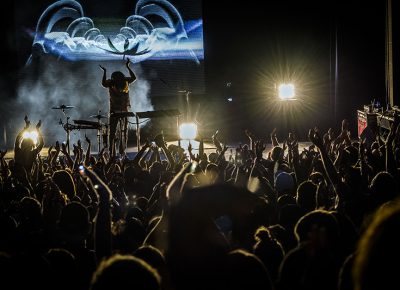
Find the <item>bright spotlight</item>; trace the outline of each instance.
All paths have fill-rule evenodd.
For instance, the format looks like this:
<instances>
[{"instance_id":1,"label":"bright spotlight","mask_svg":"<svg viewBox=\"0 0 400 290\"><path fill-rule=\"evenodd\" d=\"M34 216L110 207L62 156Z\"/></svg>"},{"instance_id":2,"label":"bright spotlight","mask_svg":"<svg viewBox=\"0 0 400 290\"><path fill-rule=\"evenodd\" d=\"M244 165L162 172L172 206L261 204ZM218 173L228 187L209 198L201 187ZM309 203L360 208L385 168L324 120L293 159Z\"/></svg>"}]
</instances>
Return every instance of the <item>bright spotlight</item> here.
<instances>
[{"instance_id":1,"label":"bright spotlight","mask_svg":"<svg viewBox=\"0 0 400 290\"><path fill-rule=\"evenodd\" d=\"M23 134L23 139L31 139L36 146L38 139L38 132L36 131L25 131Z\"/></svg>"},{"instance_id":2,"label":"bright spotlight","mask_svg":"<svg viewBox=\"0 0 400 290\"><path fill-rule=\"evenodd\" d=\"M279 98L282 100L294 100L295 98L295 88L293 84L280 84L278 90L279 94Z\"/></svg>"},{"instance_id":3,"label":"bright spotlight","mask_svg":"<svg viewBox=\"0 0 400 290\"><path fill-rule=\"evenodd\" d=\"M184 140L193 140L196 138L197 134L197 125L193 123L184 123L179 126L180 131L180 138Z\"/></svg>"}]
</instances>

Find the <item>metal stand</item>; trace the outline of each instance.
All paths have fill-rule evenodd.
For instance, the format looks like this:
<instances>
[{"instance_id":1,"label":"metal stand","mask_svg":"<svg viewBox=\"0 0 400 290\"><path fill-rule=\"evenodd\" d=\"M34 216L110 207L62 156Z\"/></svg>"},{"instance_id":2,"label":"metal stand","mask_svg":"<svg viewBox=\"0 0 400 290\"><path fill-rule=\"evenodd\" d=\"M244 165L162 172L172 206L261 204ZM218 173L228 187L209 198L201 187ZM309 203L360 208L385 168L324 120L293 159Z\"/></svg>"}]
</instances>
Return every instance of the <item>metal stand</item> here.
<instances>
[{"instance_id":1,"label":"metal stand","mask_svg":"<svg viewBox=\"0 0 400 290\"><path fill-rule=\"evenodd\" d=\"M66 118L66 123L64 124L61 118L59 122L59 123L63 128L66 132L67 138L66 142L68 155L69 153L70 155L70 137L71 125L69 122L70 117L66 114L65 110L68 109L74 108L74 106L70 106L63 105L56 107L52 107L52 109L61 109L63 113Z\"/></svg>"},{"instance_id":2,"label":"metal stand","mask_svg":"<svg viewBox=\"0 0 400 290\"><path fill-rule=\"evenodd\" d=\"M136 129L137 143L138 153L140 150L140 133L139 118L138 114L135 114L136 120Z\"/></svg>"},{"instance_id":3,"label":"metal stand","mask_svg":"<svg viewBox=\"0 0 400 290\"><path fill-rule=\"evenodd\" d=\"M101 144L102 130L102 126L101 119L102 115L101 114L101 109L100 111L99 109L98 114L96 117L98 121L97 137L98 147L98 152L102 151L101 150Z\"/></svg>"},{"instance_id":4,"label":"metal stand","mask_svg":"<svg viewBox=\"0 0 400 290\"><path fill-rule=\"evenodd\" d=\"M64 125L63 123L61 119L60 118L60 123L63 127L66 132L66 139L67 151L69 155L70 153L70 133L71 129L70 128L70 124L69 122L70 116L67 116L67 115L64 108L62 108L62 111L64 115L66 118L66 122Z\"/></svg>"},{"instance_id":5,"label":"metal stand","mask_svg":"<svg viewBox=\"0 0 400 290\"><path fill-rule=\"evenodd\" d=\"M127 147L127 133L125 129L125 122L127 122L127 119L125 118L121 118L118 120L119 132L119 153L121 156L126 153L125 151Z\"/></svg>"}]
</instances>

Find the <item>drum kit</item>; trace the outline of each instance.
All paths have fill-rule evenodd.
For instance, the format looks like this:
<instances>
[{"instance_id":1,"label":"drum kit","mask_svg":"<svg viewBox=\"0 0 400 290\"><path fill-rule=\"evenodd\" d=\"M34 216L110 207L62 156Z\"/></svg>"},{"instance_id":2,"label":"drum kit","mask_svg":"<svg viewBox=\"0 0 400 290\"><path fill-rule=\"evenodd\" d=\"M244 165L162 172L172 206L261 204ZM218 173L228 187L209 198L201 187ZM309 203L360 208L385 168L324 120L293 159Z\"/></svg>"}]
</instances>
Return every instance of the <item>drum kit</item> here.
<instances>
[{"instance_id":1,"label":"drum kit","mask_svg":"<svg viewBox=\"0 0 400 290\"><path fill-rule=\"evenodd\" d=\"M100 151L102 142L104 147L107 147L109 127L107 123L102 122L102 119L108 119L108 116L102 114L99 109L98 114L89 116L90 118L98 120L96 121L78 119L74 120L72 125L70 121L70 116L66 113L66 109L67 110L75 108L74 106L60 105L61 106L52 107L52 109L57 110L61 110L67 120L64 123L60 117L59 124L62 126L66 133L66 142L68 153L70 153L70 132L73 130L82 130L93 129L97 130L98 153ZM115 118L133 117L136 115L132 112L117 112L109 115Z\"/></svg>"}]
</instances>

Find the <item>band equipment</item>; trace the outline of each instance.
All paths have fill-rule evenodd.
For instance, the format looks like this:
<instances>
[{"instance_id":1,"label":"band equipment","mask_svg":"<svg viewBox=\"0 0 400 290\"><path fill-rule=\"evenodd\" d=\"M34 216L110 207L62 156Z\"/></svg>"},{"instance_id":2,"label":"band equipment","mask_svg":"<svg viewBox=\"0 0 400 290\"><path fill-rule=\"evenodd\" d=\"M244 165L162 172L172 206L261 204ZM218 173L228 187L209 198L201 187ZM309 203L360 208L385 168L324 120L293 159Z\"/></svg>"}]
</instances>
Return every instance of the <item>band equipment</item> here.
<instances>
[{"instance_id":1,"label":"band equipment","mask_svg":"<svg viewBox=\"0 0 400 290\"><path fill-rule=\"evenodd\" d=\"M90 118L94 118L98 121L94 121L82 119L74 119L72 125L70 122L70 117L65 111L74 108L74 106L63 105L52 107L52 109L61 110L67 120L65 122L60 118L59 124L62 126L66 133L67 142L66 140L68 153L70 153L70 132L73 130L97 130L98 151L101 151L101 141L103 138L103 146L107 146L107 142L109 133L109 121L105 125L102 121L102 119L108 119L108 116L104 115L100 111L95 115L91 115ZM127 135L123 128L121 119L125 118L136 117L136 125L137 147L140 151L140 119L146 119L166 117L175 117L176 119L177 128L179 128L179 118L181 114L177 109L172 109L170 110L144 111L145 112L111 112L109 115L109 119L114 118L118 119L119 127L120 140L125 139L125 147L127 143Z\"/></svg>"},{"instance_id":2,"label":"band equipment","mask_svg":"<svg viewBox=\"0 0 400 290\"><path fill-rule=\"evenodd\" d=\"M177 127L178 129L179 127L179 118L181 114L179 110L173 109L169 110L160 110L154 111L136 112L136 126L137 144L138 152L140 149L140 128L139 123L140 125L140 119L146 118L150 118L171 117L176 117Z\"/></svg>"}]
</instances>

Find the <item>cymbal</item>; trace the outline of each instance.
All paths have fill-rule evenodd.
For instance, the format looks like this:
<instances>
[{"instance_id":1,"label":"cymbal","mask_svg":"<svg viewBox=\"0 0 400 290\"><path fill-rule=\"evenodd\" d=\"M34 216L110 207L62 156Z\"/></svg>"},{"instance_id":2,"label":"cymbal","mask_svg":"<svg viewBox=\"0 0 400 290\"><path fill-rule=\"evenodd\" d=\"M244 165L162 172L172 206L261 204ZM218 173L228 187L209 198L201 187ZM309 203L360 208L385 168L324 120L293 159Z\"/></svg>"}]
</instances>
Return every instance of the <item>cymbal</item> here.
<instances>
[{"instance_id":1,"label":"cymbal","mask_svg":"<svg viewBox=\"0 0 400 290\"><path fill-rule=\"evenodd\" d=\"M107 116L99 114L97 115L91 115L90 118L94 118L98 119L107 118Z\"/></svg>"},{"instance_id":2,"label":"cymbal","mask_svg":"<svg viewBox=\"0 0 400 290\"><path fill-rule=\"evenodd\" d=\"M56 107L52 107L52 109L61 109L61 110L74 108L74 106L61 105L61 106Z\"/></svg>"}]
</instances>

